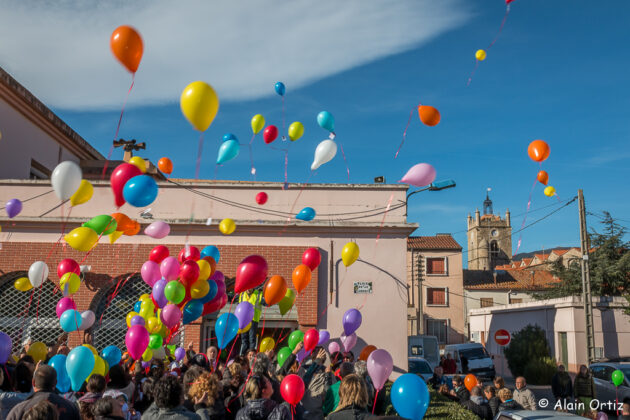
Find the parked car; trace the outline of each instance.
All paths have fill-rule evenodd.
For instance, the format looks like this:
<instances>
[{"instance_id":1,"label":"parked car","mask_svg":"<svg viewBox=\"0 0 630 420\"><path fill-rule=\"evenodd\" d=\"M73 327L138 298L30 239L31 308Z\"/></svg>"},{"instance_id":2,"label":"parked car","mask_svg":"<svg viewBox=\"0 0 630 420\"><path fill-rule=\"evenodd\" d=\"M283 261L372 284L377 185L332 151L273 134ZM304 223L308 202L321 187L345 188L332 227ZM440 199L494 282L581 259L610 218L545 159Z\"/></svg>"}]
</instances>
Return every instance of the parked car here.
<instances>
[{"instance_id":1,"label":"parked car","mask_svg":"<svg viewBox=\"0 0 630 420\"><path fill-rule=\"evenodd\" d=\"M555 411L545 411L537 410L539 411L525 410L509 410L507 411L501 411L495 415L494 420L529 420L537 419L535 420L556 419L574 419L579 418L583 419L585 418L574 414Z\"/></svg>"},{"instance_id":2,"label":"parked car","mask_svg":"<svg viewBox=\"0 0 630 420\"><path fill-rule=\"evenodd\" d=\"M426 382L431 378L433 374L433 370L431 366L426 359L419 357L409 357L408 364L409 362L409 373L413 373L421 376L424 380Z\"/></svg>"},{"instance_id":3,"label":"parked car","mask_svg":"<svg viewBox=\"0 0 630 420\"><path fill-rule=\"evenodd\" d=\"M492 358L481 343L465 343L463 344L455 344L445 346L444 353L446 354L450 353L457 364L457 373L464 374L471 373L479 377L491 379L495 377L496 373Z\"/></svg>"},{"instance_id":4,"label":"parked car","mask_svg":"<svg viewBox=\"0 0 630 420\"><path fill-rule=\"evenodd\" d=\"M630 398L630 363L598 362L590 365L589 368L592 373L595 385L597 398L600 402L605 403L611 401L615 401L618 396L618 401L622 401L626 398ZM612 381L612 373L617 369L622 371L624 375L624 381L617 390Z\"/></svg>"}]
</instances>

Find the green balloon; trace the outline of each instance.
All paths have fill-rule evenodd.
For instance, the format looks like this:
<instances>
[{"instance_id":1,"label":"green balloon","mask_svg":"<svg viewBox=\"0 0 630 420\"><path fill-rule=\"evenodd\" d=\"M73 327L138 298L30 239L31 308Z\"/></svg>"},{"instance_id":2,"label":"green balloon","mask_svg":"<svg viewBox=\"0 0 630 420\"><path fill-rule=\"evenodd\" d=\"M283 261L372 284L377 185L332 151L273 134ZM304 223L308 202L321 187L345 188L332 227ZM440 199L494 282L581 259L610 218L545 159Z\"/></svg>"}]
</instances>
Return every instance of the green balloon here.
<instances>
[{"instance_id":1,"label":"green balloon","mask_svg":"<svg viewBox=\"0 0 630 420\"><path fill-rule=\"evenodd\" d=\"M299 343L303 341L304 337L304 333L299 330L297 330L292 332L289 336L288 341L289 349L294 350Z\"/></svg>"},{"instance_id":2,"label":"green balloon","mask_svg":"<svg viewBox=\"0 0 630 420\"><path fill-rule=\"evenodd\" d=\"M613 383L616 387L620 386L623 383L624 379L624 375L622 371L620 370L614 370L611 377Z\"/></svg>"},{"instance_id":3,"label":"green balloon","mask_svg":"<svg viewBox=\"0 0 630 420\"><path fill-rule=\"evenodd\" d=\"M295 299L295 292L291 289L287 289L287 291L284 298L278 303L278 305L281 315L285 315L293 306Z\"/></svg>"},{"instance_id":4,"label":"green balloon","mask_svg":"<svg viewBox=\"0 0 630 420\"><path fill-rule=\"evenodd\" d=\"M181 303L185 297L186 291L183 285L177 281L171 281L166 284L164 291L164 294L168 301L172 303L177 304Z\"/></svg>"},{"instance_id":5,"label":"green balloon","mask_svg":"<svg viewBox=\"0 0 630 420\"><path fill-rule=\"evenodd\" d=\"M169 351L170 351L171 355L174 355L176 349L176 345L172 344L174 345L168 345L166 346Z\"/></svg>"},{"instance_id":6,"label":"green balloon","mask_svg":"<svg viewBox=\"0 0 630 420\"><path fill-rule=\"evenodd\" d=\"M90 228L95 231L99 235L108 235L116 231L117 227L116 219L109 215L99 215L84 223L82 226Z\"/></svg>"},{"instance_id":7,"label":"green balloon","mask_svg":"<svg viewBox=\"0 0 630 420\"><path fill-rule=\"evenodd\" d=\"M157 349L161 347L162 347L163 341L162 337L158 334L151 334L148 346L151 349Z\"/></svg>"},{"instance_id":8,"label":"green balloon","mask_svg":"<svg viewBox=\"0 0 630 420\"><path fill-rule=\"evenodd\" d=\"M279 350L277 354L277 358L278 366L282 367L289 356L292 352L290 348L288 347L284 347Z\"/></svg>"}]
</instances>

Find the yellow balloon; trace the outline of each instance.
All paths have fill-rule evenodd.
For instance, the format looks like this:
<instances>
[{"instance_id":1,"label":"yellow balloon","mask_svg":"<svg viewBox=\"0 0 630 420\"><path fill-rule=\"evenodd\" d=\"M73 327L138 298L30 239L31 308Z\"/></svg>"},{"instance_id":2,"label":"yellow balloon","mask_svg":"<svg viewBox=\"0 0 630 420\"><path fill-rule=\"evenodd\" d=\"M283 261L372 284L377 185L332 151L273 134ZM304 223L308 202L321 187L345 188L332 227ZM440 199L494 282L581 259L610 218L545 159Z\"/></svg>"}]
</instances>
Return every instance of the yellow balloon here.
<instances>
[{"instance_id":1,"label":"yellow balloon","mask_svg":"<svg viewBox=\"0 0 630 420\"><path fill-rule=\"evenodd\" d=\"M202 298L208 294L209 290L209 285L207 280L202 280L200 279L191 285L190 292L190 294L193 299L198 299Z\"/></svg>"},{"instance_id":2,"label":"yellow balloon","mask_svg":"<svg viewBox=\"0 0 630 420\"><path fill-rule=\"evenodd\" d=\"M486 56L486 51L482 49L480 49L476 51L475 56L478 61L482 61L485 60Z\"/></svg>"},{"instance_id":3,"label":"yellow balloon","mask_svg":"<svg viewBox=\"0 0 630 420\"><path fill-rule=\"evenodd\" d=\"M544 189L544 193L547 197L551 197L555 195L556 193L556 191L554 187L552 186L548 186Z\"/></svg>"},{"instance_id":4,"label":"yellow balloon","mask_svg":"<svg viewBox=\"0 0 630 420\"><path fill-rule=\"evenodd\" d=\"M358 259L359 255L359 248L357 244L353 242L349 242L343 247L342 252L342 260L343 264L347 267L351 265Z\"/></svg>"},{"instance_id":5,"label":"yellow balloon","mask_svg":"<svg viewBox=\"0 0 630 420\"><path fill-rule=\"evenodd\" d=\"M146 321L146 328L150 334L152 334L156 333L160 330L161 326L160 322L157 317L152 316L154 317L149 317Z\"/></svg>"},{"instance_id":6,"label":"yellow balloon","mask_svg":"<svg viewBox=\"0 0 630 420\"><path fill-rule=\"evenodd\" d=\"M134 156L127 162L131 164L132 164L142 171L142 173L146 173L147 167L146 161L140 157L138 156Z\"/></svg>"},{"instance_id":7,"label":"yellow balloon","mask_svg":"<svg viewBox=\"0 0 630 420\"><path fill-rule=\"evenodd\" d=\"M226 218L221 221L219 225L219 229L224 235L228 235L232 234L235 230L236 228L236 224L234 220L229 218Z\"/></svg>"},{"instance_id":8,"label":"yellow balloon","mask_svg":"<svg viewBox=\"0 0 630 420\"><path fill-rule=\"evenodd\" d=\"M154 312L145 307L142 307L138 314L139 315L146 320L145 321L145 323L147 319L154 316Z\"/></svg>"},{"instance_id":9,"label":"yellow balloon","mask_svg":"<svg viewBox=\"0 0 630 420\"><path fill-rule=\"evenodd\" d=\"M196 81L186 86L181 95L180 102L180 106L183 114L195 129L200 131L204 131L208 129L217 114L219 107L219 99L214 89L207 83L200 81Z\"/></svg>"},{"instance_id":10,"label":"yellow balloon","mask_svg":"<svg viewBox=\"0 0 630 420\"><path fill-rule=\"evenodd\" d=\"M271 337L266 337L261 340L259 352L265 352L269 350L273 350L275 347L275 342L273 338Z\"/></svg>"},{"instance_id":11,"label":"yellow balloon","mask_svg":"<svg viewBox=\"0 0 630 420\"><path fill-rule=\"evenodd\" d=\"M64 238L66 242L74 249L81 252L87 252L91 250L98 242L99 236L95 231L90 228L86 227L79 227L66 234Z\"/></svg>"},{"instance_id":12,"label":"yellow balloon","mask_svg":"<svg viewBox=\"0 0 630 420\"><path fill-rule=\"evenodd\" d=\"M165 339L168 337L169 333L168 328L167 330L166 326L162 325L160 329L157 333L158 334L164 339Z\"/></svg>"},{"instance_id":13,"label":"yellow balloon","mask_svg":"<svg viewBox=\"0 0 630 420\"><path fill-rule=\"evenodd\" d=\"M254 134L258 134L263 128L265 124L265 120L263 116L264 115L258 114L252 118L251 123L251 127Z\"/></svg>"},{"instance_id":14,"label":"yellow balloon","mask_svg":"<svg viewBox=\"0 0 630 420\"><path fill-rule=\"evenodd\" d=\"M94 191L93 186L90 182L86 180L82 180L78 189L70 198L71 205L74 206L79 205L85 203L91 199Z\"/></svg>"},{"instance_id":15,"label":"yellow balloon","mask_svg":"<svg viewBox=\"0 0 630 420\"><path fill-rule=\"evenodd\" d=\"M14 286L17 290L25 292L26 291L31 290L33 286L32 285L27 277L20 277L15 281Z\"/></svg>"},{"instance_id":16,"label":"yellow balloon","mask_svg":"<svg viewBox=\"0 0 630 420\"><path fill-rule=\"evenodd\" d=\"M128 327L131 327L131 321L133 317L139 315L137 312L133 311L131 312L129 312L126 317L126 322Z\"/></svg>"},{"instance_id":17,"label":"yellow balloon","mask_svg":"<svg viewBox=\"0 0 630 420\"><path fill-rule=\"evenodd\" d=\"M293 122L289 127L288 131L289 137L291 141L295 141L302 137L302 136L304 132L304 127L302 123L300 122Z\"/></svg>"},{"instance_id":18,"label":"yellow balloon","mask_svg":"<svg viewBox=\"0 0 630 420\"><path fill-rule=\"evenodd\" d=\"M98 356L98 351L92 345L88 344L83 344L83 347L85 347L91 350L94 355L94 356Z\"/></svg>"},{"instance_id":19,"label":"yellow balloon","mask_svg":"<svg viewBox=\"0 0 630 420\"><path fill-rule=\"evenodd\" d=\"M199 280L206 280L210 277L212 269L209 263L205 259L201 259L197 261L198 267L199 265L200 273L198 279Z\"/></svg>"},{"instance_id":20,"label":"yellow balloon","mask_svg":"<svg viewBox=\"0 0 630 420\"><path fill-rule=\"evenodd\" d=\"M145 308L153 313L155 312L155 305L151 299L150 298L148 299L141 300L141 309L145 309Z\"/></svg>"},{"instance_id":21,"label":"yellow balloon","mask_svg":"<svg viewBox=\"0 0 630 420\"><path fill-rule=\"evenodd\" d=\"M116 242L123 234L123 232L121 231L115 231L108 235L109 237L110 244L112 244Z\"/></svg>"},{"instance_id":22,"label":"yellow balloon","mask_svg":"<svg viewBox=\"0 0 630 420\"><path fill-rule=\"evenodd\" d=\"M239 335L240 334L248 332L251 328L251 321L245 328L241 329L238 330Z\"/></svg>"},{"instance_id":23,"label":"yellow balloon","mask_svg":"<svg viewBox=\"0 0 630 420\"><path fill-rule=\"evenodd\" d=\"M146 362L149 362L153 357L153 352L151 349L147 348L143 354L142 356L142 360Z\"/></svg>"},{"instance_id":24,"label":"yellow balloon","mask_svg":"<svg viewBox=\"0 0 630 420\"><path fill-rule=\"evenodd\" d=\"M47 355L48 350L46 345L42 342L38 342L32 343L27 353L29 355L34 359L35 363L45 359Z\"/></svg>"},{"instance_id":25,"label":"yellow balloon","mask_svg":"<svg viewBox=\"0 0 630 420\"><path fill-rule=\"evenodd\" d=\"M147 301L147 300L152 302L151 300L151 296L149 294L145 293L140 296L138 300L141 302Z\"/></svg>"},{"instance_id":26,"label":"yellow balloon","mask_svg":"<svg viewBox=\"0 0 630 420\"><path fill-rule=\"evenodd\" d=\"M80 279L78 275L73 272L67 272L61 277L60 282L60 289L65 292L67 287L67 294L73 294L77 292L80 286Z\"/></svg>"}]
</instances>

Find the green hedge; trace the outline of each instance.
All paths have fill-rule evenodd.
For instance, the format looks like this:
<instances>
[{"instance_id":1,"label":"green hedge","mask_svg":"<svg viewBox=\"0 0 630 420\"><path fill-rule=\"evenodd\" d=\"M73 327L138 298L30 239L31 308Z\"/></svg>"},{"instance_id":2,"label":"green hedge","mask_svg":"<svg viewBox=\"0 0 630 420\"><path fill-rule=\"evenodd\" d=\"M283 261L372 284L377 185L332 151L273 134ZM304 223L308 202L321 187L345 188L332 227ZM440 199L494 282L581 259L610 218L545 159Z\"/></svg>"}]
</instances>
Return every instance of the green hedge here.
<instances>
[{"instance_id":1,"label":"green hedge","mask_svg":"<svg viewBox=\"0 0 630 420\"><path fill-rule=\"evenodd\" d=\"M480 420L479 417L463 407L459 404L437 393L431 388L429 387L431 398L430 404L424 419L444 419L448 418L450 420Z\"/></svg>"}]
</instances>

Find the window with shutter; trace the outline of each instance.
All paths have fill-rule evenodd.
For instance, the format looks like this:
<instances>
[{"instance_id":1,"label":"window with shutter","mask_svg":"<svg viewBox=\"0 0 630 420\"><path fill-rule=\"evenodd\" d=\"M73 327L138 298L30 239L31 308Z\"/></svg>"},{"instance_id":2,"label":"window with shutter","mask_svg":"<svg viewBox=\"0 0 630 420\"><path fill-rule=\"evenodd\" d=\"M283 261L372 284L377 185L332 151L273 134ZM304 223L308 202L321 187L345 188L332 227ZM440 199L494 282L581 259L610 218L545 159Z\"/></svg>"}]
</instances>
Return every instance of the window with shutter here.
<instances>
[{"instance_id":1,"label":"window with shutter","mask_svg":"<svg viewBox=\"0 0 630 420\"><path fill-rule=\"evenodd\" d=\"M427 295L427 300L426 305L447 305L447 288L427 288L426 297Z\"/></svg>"},{"instance_id":2,"label":"window with shutter","mask_svg":"<svg viewBox=\"0 0 630 420\"><path fill-rule=\"evenodd\" d=\"M442 275L447 274L446 269L446 262L444 257L437 258L427 258L427 265L426 263L427 270L427 274L438 275Z\"/></svg>"},{"instance_id":3,"label":"window with shutter","mask_svg":"<svg viewBox=\"0 0 630 420\"><path fill-rule=\"evenodd\" d=\"M493 299L494 298L480 298L480 306L481 308L494 306Z\"/></svg>"}]
</instances>

